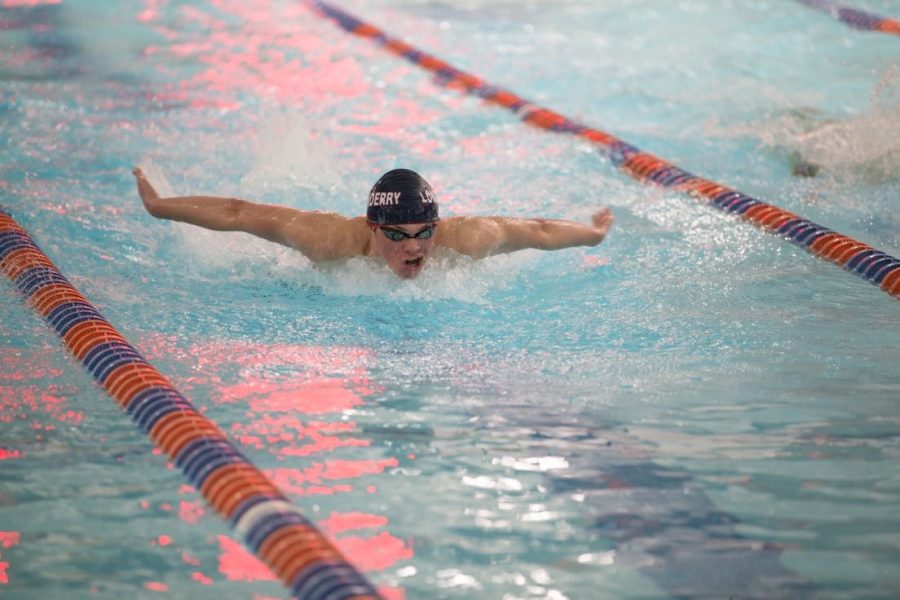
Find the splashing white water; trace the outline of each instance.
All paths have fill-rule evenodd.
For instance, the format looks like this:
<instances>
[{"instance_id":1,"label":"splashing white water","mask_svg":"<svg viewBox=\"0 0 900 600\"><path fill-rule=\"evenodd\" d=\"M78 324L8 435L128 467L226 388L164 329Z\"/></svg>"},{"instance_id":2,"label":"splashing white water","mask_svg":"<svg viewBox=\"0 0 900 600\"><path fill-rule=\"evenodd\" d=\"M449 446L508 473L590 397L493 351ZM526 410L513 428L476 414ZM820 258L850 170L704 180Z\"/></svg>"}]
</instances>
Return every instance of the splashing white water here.
<instances>
[{"instance_id":1,"label":"splashing white water","mask_svg":"<svg viewBox=\"0 0 900 600\"><path fill-rule=\"evenodd\" d=\"M139 165L156 190L160 197L169 197L177 195L173 187L169 181L160 165L154 160L148 156L144 156L139 161Z\"/></svg>"},{"instance_id":2,"label":"splashing white water","mask_svg":"<svg viewBox=\"0 0 900 600\"><path fill-rule=\"evenodd\" d=\"M796 160L819 167L826 173L841 179L854 179L872 183L890 180L900 177L900 104L888 108L876 107L864 114L846 119L826 119L810 125L805 118L792 115L782 121L783 128L773 130L770 135L762 138L770 145L782 145L794 154ZM787 133L782 140L777 139Z\"/></svg>"},{"instance_id":3,"label":"splashing white water","mask_svg":"<svg viewBox=\"0 0 900 600\"><path fill-rule=\"evenodd\" d=\"M330 143L310 125L305 116L297 110L279 110L266 115L259 122L256 135L250 145L256 162L251 169L240 181L241 192L249 196L261 195L275 191L293 193L298 188L320 190L344 191L342 180L335 168L337 163Z\"/></svg>"},{"instance_id":4,"label":"splashing white water","mask_svg":"<svg viewBox=\"0 0 900 600\"><path fill-rule=\"evenodd\" d=\"M489 291L506 288L526 265L532 263L534 259L529 253L499 256L483 260L477 260L446 250L438 250L419 276L411 280L399 279L387 266L383 260L370 257L359 257L345 261L303 268L296 270L297 263L290 261L280 262L276 273L283 277L318 287L331 294L347 296L380 296L398 300L427 300L452 299L475 304L486 303Z\"/></svg>"},{"instance_id":5,"label":"splashing white water","mask_svg":"<svg viewBox=\"0 0 900 600\"><path fill-rule=\"evenodd\" d=\"M801 108L790 110L763 124L755 123L745 126L721 128L720 133L756 136L764 146L787 154L796 174L798 167L805 174L812 175L818 173L840 180L877 183L900 178L900 63L887 68L880 80L874 87L870 103L866 110L851 116L831 116L820 110L811 108Z\"/></svg>"}]
</instances>

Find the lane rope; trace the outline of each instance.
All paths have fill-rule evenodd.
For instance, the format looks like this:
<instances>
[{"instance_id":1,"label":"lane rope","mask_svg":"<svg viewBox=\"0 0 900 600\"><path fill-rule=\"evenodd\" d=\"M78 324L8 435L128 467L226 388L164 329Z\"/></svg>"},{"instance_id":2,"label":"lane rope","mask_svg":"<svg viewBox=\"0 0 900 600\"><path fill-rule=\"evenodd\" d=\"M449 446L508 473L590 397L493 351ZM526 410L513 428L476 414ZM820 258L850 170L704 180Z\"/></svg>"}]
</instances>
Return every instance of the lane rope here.
<instances>
[{"instance_id":1,"label":"lane rope","mask_svg":"<svg viewBox=\"0 0 900 600\"><path fill-rule=\"evenodd\" d=\"M813 9L828 13L834 18L858 30L873 31L896 35L900 35L900 20L887 18L871 13L838 4L829 0L795 0L801 4Z\"/></svg>"},{"instance_id":2,"label":"lane rope","mask_svg":"<svg viewBox=\"0 0 900 600\"><path fill-rule=\"evenodd\" d=\"M336 22L342 29L366 39L434 74L445 85L510 110L521 120L530 125L558 133L574 135L598 146L615 166L638 181L686 193L728 213L737 215L776 235L783 237L821 258L835 263L878 286L892 296L900 298L900 259L790 212L713 181L699 177L610 134L575 122L564 116L530 102L514 93L492 85L476 76L462 71L442 60L424 52L322 0L303 0L315 12Z\"/></svg>"},{"instance_id":3,"label":"lane rope","mask_svg":"<svg viewBox=\"0 0 900 600\"><path fill-rule=\"evenodd\" d=\"M381 598L375 588L287 498L284 494L228 440L225 433L204 416L101 315L97 309L68 281L10 214L0 208L0 268L100 385L182 472L257 557L267 564L296 598L322 600L377 600Z\"/></svg>"}]
</instances>

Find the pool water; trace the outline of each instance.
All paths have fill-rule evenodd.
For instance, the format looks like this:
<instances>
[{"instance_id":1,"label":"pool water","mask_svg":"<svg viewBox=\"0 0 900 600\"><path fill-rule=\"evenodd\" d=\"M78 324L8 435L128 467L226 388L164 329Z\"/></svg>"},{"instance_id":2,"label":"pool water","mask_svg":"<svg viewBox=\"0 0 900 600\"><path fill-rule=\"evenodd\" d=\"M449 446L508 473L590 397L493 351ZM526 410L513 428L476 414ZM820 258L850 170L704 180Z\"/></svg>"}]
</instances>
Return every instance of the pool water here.
<instances>
[{"instance_id":1,"label":"pool water","mask_svg":"<svg viewBox=\"0 0 900 600\"><path fill-rule=\"evenodd\" d=\"M293 499L390 598L893 598L900 592L900 336L898 302L869 283L778 238L672 192L643 186L620 174L588 144L526 126L509 113L441 86L425 72L343 31L298 1L182 0L1 0L0 201L99 310ZM606 2L342 0L340 6L466 71L671 161L898 256L900 249L900 66L897 37L853 30L825 15L792 2L612 0ZM118 409L4 279L0 315L0 592L2 598L288 598L285 591ZM480 261L439 259L415 281L401 281L367 258L321 267L268 242L156 220L143 211L129 173L139 163L166 194L206 193L358 215L377 175L398 165L421 171L437 190L443 213L587 219L603 205L613 208L616 225L602 246L549 253L532 251ZM855 7L898 19L893 0L855 0ZM799 161L817 165L815 178L791 175Z\"/></svg>"}]
</instances>

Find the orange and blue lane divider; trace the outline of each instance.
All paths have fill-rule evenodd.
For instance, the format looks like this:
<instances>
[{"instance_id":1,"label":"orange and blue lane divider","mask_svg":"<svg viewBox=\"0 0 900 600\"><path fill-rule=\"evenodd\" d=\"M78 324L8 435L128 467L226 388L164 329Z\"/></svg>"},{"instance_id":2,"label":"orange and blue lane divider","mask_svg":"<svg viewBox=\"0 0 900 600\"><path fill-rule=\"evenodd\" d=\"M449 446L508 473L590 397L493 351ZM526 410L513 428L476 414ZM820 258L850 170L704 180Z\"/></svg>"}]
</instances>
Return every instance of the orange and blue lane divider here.
<instances>
[{"instance_id":1,"label":"orange and blue lane divider","mask_svg":"<svg viewBox=\"0 0 900 600\"><path fill-rule=\"evenodd\" d=\"M813 9L828 13L834 18L853 28L866 31L873 31L896 35L900 35L900 20L896 19L885 18L875 14L838 4L829 0L796 0L800 3Z\"/></svg>"},{"instance_id":2,"label":"orange and blue lane divider","mask_svg":"<svg viewBox=\"0 0 900 600\"><path fill-rule=\"evenodd\" d=\"M270 567L296 598L307 600L375 600L381 598L373 586L296 507L292 505L279 489L232 444L222 430L205 417L108 322L99 312L61 273L10 214L0 209L0 268L59 336L65 345L115 401L174 463L255 554Z\"/></svg>"},{"instance_id":3,"label":"orange and blue lane divider","mask_svg":"<svg viewBox=\"0 0 900 600\"><path fill-rule=\"evenodd\" d=\"M699 177L610 134L578 123L560 114L532 103L514 93L494 86L474 75L465 72L400 40L340 9L322 0L306 0L318 13L331 19L347 32L369 39L389 51L433 73L446 85L510 110L526 123L553 132L574 135L599 147L614 165L636 180L683 192L703 200L722 211L737 215L777 235L782 236L817 256L835 263L878 286L890 295L900 298L900 259L790 212L715 182Z\"/></svg>"}]
</instances>

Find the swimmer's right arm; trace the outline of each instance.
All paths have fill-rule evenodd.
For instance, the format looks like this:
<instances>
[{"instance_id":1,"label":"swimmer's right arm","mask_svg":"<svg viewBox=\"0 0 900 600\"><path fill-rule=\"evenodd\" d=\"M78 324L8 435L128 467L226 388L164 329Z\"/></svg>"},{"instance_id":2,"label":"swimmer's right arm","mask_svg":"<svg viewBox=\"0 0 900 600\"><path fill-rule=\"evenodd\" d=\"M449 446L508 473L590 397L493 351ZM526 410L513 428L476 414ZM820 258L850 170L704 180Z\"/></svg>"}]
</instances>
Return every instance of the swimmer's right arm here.
<instances>
[{"instance_id":1,"label":"swimmer's right arm","mask_svg":"<svg viewBox=\"0 0 900 600\"><path fill-rule=\"evenodd\" d=\"M241 199L204 196L192 196L161 198L140 168L133 169L139 194L147 211L155 217L183 222L218 231L242 231L296 249L313 261L324 261L350 257L362 253L366 232L350 219L333 213L300 210L287 207L260 204Z\"/></svg>"}]
</instances>

